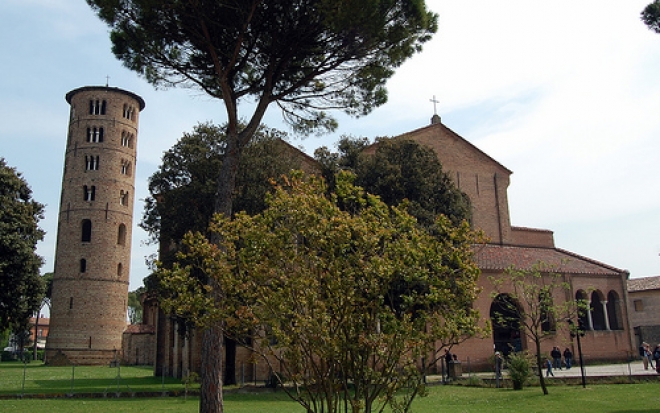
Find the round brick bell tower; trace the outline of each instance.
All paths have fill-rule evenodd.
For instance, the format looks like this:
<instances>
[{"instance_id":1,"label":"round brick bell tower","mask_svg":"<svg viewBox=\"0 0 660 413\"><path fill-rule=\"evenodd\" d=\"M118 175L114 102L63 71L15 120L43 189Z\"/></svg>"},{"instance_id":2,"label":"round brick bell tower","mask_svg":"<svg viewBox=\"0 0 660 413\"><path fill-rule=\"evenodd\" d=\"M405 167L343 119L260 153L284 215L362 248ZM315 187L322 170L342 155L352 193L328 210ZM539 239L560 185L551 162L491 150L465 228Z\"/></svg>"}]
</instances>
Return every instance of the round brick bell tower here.
<instances>
[{"instance_id":1,"label":"round brick bell tower","mask_svg":"<svg viewBox=\"0 0 660 413\"><path fill-rule=\"evenodd\" d=\"M50 327L46 348L46 361L53 364L70 362L83 365L105 364L120 357L122 334L127 325L127 309L135 180L136 151L139 113L145 106L144 100L134 93L113 87L91 86L76 89L66 94L66 100L71 106L63 176L55 260Z\"/></svg>"}]
</instances>

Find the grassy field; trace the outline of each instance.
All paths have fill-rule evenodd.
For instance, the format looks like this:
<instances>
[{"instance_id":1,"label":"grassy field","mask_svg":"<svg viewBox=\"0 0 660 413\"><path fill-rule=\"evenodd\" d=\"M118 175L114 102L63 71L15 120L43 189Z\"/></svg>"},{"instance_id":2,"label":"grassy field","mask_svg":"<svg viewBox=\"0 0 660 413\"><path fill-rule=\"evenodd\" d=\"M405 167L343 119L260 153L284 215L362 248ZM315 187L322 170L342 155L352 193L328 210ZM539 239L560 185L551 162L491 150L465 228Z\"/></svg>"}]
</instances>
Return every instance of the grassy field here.
<instances>
[{"instance_id":1,"label":"grassy field","mask_svg":"<svg viewBox=\"0 0 660 413\"><path fill-rule=\"evenodd\" d=\"M660 401L656 398L660 390L660 382L638 384L611 384L591 385L587 387L559 385L549 387L549 395L544 397L539 387L526 388L522 392L508 389L478 388L459 386L431 386L428 397L418 398L413 405L413 413L476 413L495 412L518 413L556 412L603 413L647 413L660 411ZM0 413L45 410L51 413L65 412L69 413L164 412L198 412L198 399L193 397L115 398L117 369L102 367L76 367L74 379L74 394L93 392L100 393L107 391L109 398L40 398L6 399L0 400ZM264 392L251 394L241 393L226 393L225 398L225 411L233 413L302 413L303 409L297 404L290 401L282 391L274 393ZM25 395L54 393L63 394L69 393L71 385L71 368L46 367L39 364L31 364L26 367ZM161 379L153 377L151 368L131 367L121 367L122 381L126 382L133 391L160 391L162 387ZM24 369L22 364L0 363L0 394L20 394ZM183 391L183 386L179 380L167 379L164 388L169 391Z\"/></svg>"},{"instance_id":2,"label":"grassy field","mask_svg":"<svg viewBox=\"0 0 660 413\"><path fill-rule=\"evenodd\" d=\"M431 388L429 396L417 399L413 406L413 413L476 413L497 412L520 413L563 412L596 413L648 413L660 411L659 401L656 396L660 390L660 384L646 384L596 385L584 389L579 386L565 386L551 387L549 396L543 396L539 388L528 388L518 392L510 389L476 388L456 386L435 386ZM198 411L198 398L175 398L82 399L22 399L0 400L0 412L19 412L45 410L51 413L123 413L146 412L170 412L193 413ZM303 409L295 403L288 400L282 392L276 393L244 394L227 394L225 398L225 411L233 413L303 413Z\"/></svg>"},{"instance_id":3,"label":"grassy field","mask_svg":"<svg viewBox=\"0 0 660 413\"><path fill-rule=\"evenodd\" d=\"M25 365L19 362L1 362L0 367L0 395L9 394L67 394L115 392L119 389L122 392L158 392L164 389L168 391L183 391L184 387L180 379L166 378L154 377L152 367L122 367L118 368L85 366L69 367L54 367L46 366L39 362L33 362Z\"/></svg>"}]
</instances>

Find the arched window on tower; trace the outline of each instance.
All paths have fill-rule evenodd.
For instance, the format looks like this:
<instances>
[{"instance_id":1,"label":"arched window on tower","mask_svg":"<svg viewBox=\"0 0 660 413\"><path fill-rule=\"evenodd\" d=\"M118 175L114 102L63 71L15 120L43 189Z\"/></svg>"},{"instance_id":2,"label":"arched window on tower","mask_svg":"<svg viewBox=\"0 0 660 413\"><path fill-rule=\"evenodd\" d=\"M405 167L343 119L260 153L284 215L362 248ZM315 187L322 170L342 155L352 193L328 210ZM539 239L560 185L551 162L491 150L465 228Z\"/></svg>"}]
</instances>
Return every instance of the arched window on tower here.
<instances>
[{"instance_id":1,"label":"arched window on tower","mask_svg":"<svg viewBox=\"0 0 660 413\"><path fill-rule=\"evenodd\" d=\"M117 277L121 277L123 274L123 267L122 263L118 263L117 268Z\"/></svg>"},{"instance_id":2,"label":"arched window on tower","mask_svg":"<svg viewBox=\"0 0 660 413\"><path fill-rule=\"evenodd\" d=\"M89 171L90 170L98 170L99 168L99 156L94 156L86 155L85 158L85 169Z\"/></svg>"},{"instance_id":3,"label":"arched window on tower","mask_svg":"<svg viewBox=\"0 0 660 413\"><path fill-rule=\"evenodd\" d=\"M134 107L131 106L127 104L124 104L123 109L123 117L126 119L135 121L135 111Z\"/></svg>"},{"instance_id":4,"label":"arched window on tower","mask_svg":"<svg viewBox=\"0 0 660 413\"><path fill-rule=\"evenodd\" d=\"M132 148L133 146L133 136L130 132L123 131L122 134L121 141L121 145L125 147Z\"/></svg>"},{"instance_id":5,"label":"arched window on tower","mask_svg":"<svg viewBox=\"0 0 660 413\"><path fill-rule=\"evenodd\" d=\"M83 187L84 191L84 200L88 202L94 201L95 199L95 186L88 186L86 185Z\"/></svg>"},{"instance_id":6,"label":"arched window on tower","mask_svg":"<svg viewBox=\"0 0 660 413\"><path fill-rule=\"evenodd\" d=\"M92 115L104 115L106 114L106 110L107 104L105 100L101 101L97 99L96 100L92 99L89 103L89 114Z\"/></svg>"},{"instance_id":7,"label":"arched window on tower","mask_svg":"<svg viewBox=\"0 0 660 413\"><path fill-rule=\"evenodd\" d=\"M117 244L120 245L125 245L126 239L126 227L123 223L119 225L118 231Z\"/></svg>"},{"instance_id":8,"label":"arched window on tower","mask_svg":"<svg viewBox=\"0 0 660 413\"><path fill-rule=\"evenodd\" d=\"M82 232L81 241L84 242L91 242L92 228L92 224L91 220L85 218L82 222Z\"/></svg>"},{"instance_id":9,"label":"arched window on tower","mask_svg":"<svg viewBox=\"0 0 660 413\"><path fill-rule=\"evenodd\" d=\"M131 164L129 161L123 160L121 162L121 174L130 176L131 174Z\"/></svg>"},{"instance_id":10,"label":"arched window on tower","mask_svg":"<svg viewBox=\"0 0 660 413\"><path fill-rule=\"evenodd\" d=\"M80 259L80 273L85 273L86 271L87 264L86 259L82 258L84 259Z\"/></svg>"},{"instance_id":11,"label":"arched window on tower","mask_svg":"<svg viewBox=\"0 0 660 413\"><path fill-rule=\"evenodd\" d=\"M99 143L103 142L104 136L104 128L102 127L89 127L87 128L87 132L86 141L88 142Z\"/></svg>"},{"instance_id":12,"label":"arched window on tower","mask_svg":"<svg viewBox=\"0 0 660 413\"><path fill-rule=\"evenodd\" d=\"M120 193L120 205L125 206L129 205L128 204L129 199L128 198L128 191L121 190Z\"/></svg>"}]
</instances>

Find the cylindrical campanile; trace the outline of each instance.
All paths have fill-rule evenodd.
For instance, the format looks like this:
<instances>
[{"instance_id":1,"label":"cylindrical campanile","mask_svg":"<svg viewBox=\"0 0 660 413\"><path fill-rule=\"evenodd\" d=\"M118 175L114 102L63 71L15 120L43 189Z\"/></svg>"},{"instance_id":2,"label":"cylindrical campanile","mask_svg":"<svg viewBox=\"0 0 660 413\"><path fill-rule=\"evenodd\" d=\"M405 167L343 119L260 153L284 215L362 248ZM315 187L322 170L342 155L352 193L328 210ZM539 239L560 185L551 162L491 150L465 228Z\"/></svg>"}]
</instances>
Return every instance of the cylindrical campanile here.
<instances>
[{"instance_id":1,"label":"cylindrical campanile","mask_svg":"<svg viewBox=\"0 0 660 413\"><path fill-rule=\"evenodd\" d=\"M74 89L65 96L70 106L70 113L60 205L52 298L50 329L46 349L47 360L51 362L66 361L85 365L104 364L120 356L122 335L127 325L126 317L131 251L131 240L135 186L135 171L139 113L145 106L144 100L134 93L113 87L92 86Z\"/></svg>"}]
</instances>

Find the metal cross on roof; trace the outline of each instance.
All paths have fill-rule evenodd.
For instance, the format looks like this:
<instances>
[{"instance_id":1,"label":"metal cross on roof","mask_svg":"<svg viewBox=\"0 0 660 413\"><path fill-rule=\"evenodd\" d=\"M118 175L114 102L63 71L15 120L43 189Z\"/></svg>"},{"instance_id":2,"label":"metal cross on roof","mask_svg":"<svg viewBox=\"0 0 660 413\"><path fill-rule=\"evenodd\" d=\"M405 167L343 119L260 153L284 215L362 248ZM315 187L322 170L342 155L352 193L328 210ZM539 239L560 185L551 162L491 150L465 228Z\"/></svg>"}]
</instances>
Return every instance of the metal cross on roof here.
<instances>
[{"instance_id":1,"label":"metal cross on roof","mask_svg":"<svg viewBox=\"0 0 660 413\"><path fill-rule=\"evenodd\" d=\"M429 101L433 102L434 108L434 115L437 115L437 109L436 104L440 102L437 100L435 94L432 99Z\"/></svg>"}]
</instances>

